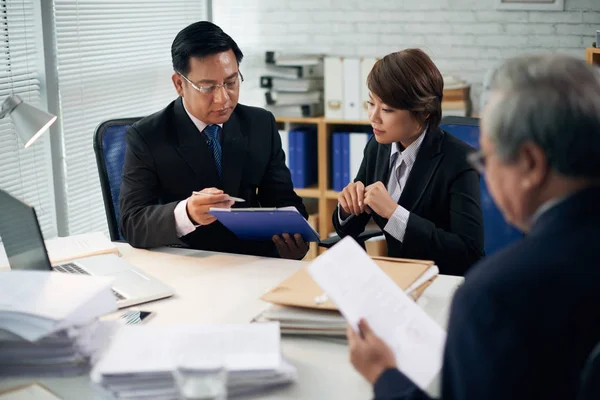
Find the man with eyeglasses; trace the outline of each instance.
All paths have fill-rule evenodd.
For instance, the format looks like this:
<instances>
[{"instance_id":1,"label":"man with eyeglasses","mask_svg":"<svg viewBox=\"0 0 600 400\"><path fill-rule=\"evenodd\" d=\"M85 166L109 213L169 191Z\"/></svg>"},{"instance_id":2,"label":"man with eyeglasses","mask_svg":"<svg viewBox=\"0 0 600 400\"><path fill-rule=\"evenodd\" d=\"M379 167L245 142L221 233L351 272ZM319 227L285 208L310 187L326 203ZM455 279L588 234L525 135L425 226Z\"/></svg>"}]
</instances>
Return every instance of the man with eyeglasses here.
<instances>
[{"instance_id":1,"label":"man with eyeglasses","mask_svg":"<svg viewBox=\"0 0 600 400\"><path fill-rule=\"evenodd\" d=\"M240 87L243 77L239 69L243 54L233 39L217 26L202 20L185 28L174 39L171 50L174 71L172 81L179 97L164 109L139 121L131 127L127 134L127 144L120 197L120 226L123 235L132 246L146 248L168 245L184 245L195 249L298 259L303 258L309 247L298 234L275 236L272 241L245 241L238 238L208 213L210 207L228 208L233 205L233 196L245 199L243 207L276 207L293 206L307 218L307 214L301 199L294 191L274 116L266 110L238 104ZM193 194L199 191L204 195Z\"/></svg>"}]
</instances>

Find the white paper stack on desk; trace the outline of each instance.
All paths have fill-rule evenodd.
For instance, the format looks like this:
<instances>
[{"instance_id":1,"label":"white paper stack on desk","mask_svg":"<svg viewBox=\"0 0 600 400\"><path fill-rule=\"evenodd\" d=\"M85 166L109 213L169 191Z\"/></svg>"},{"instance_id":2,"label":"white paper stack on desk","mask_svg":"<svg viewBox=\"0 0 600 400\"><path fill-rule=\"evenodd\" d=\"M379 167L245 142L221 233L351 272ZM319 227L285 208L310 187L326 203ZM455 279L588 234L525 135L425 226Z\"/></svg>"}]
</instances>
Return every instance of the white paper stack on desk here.
<instances>
[{"instance_id":1,"label":"white paper stack on desk","mask_svg":"<svg viewBox=\"0 0 600 400\"><path fill-rule=\"evenodd\" d=\"M282 333L293 335L345 336L347 322L338 310L337 306L326 296L308 272L307 268L302 268L262 296L262 300L272 303L272 305L255 318L253 322L269 322L276 321L280 323ZM384 273L392 279L396 285L416 301L423 292L439 274L439 269L432 261L399 259L383 257L372 257L374 261Z\"/></svg>"},{"instance_id":2,"label":"white paper stack on desk","mask_svg":"<svg viewBox=\"0 0 600 400\"><path fill-rule=\"evenodd\" d=\"M111 288L111 279L87 276L35 271L11 271L0 273L0 376L48 375L76 375L87 371L108 342L116 324L109 321L98 321L97 317L118 309Z\"/></svg>"},{"instance_id":3,"label":"white paper stack on desk","mask_svg":"<svg viewBox=\"0 0 600 400\"><path fill-rule=\"evenodd\" d=\"M171 326L124 326L118 334L104 356L92 371L92 379L106 388L117 398L128 399L146 398L161 399L177 398L179 391L174 375L177 370L201 371L209 366L222 365L227 371L227 388L228 396L263 390L269 387L286 384L295 380L296 374L295 368L282 359L280 348L280 333L278 324L244 324L242 325L193 325Z\"/></svg>"}]
</instances>

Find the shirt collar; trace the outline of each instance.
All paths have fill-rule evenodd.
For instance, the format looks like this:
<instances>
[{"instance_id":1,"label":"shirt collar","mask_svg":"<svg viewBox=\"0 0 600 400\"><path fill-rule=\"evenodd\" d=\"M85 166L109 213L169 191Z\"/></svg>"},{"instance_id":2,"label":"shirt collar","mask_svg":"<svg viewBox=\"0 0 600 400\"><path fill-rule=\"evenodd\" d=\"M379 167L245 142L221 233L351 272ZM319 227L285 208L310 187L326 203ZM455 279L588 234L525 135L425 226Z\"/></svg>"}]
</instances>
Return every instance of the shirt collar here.
<instances>
[{"instance_id":1,"label":"shirt collar","mask_svg":"<svg viewBox=\"0 0 600 400\"><path fill-rule=\"evenodd\" d=\"M209 124L207 124L197 118L188 111L185 105L185 101L182 101L184 108L184 109L189 117L200 132L203 132L204 130ZM222 129L223 125L224 124L218 124Z\"/></svg>"},{"instance_id":2,"label":"shirt collar","mask_svg":"<svg viewBox=\"0 0 600 400\"><path fill-rule=\"evenodd\" d=\"M411 166L415 163L417 155L427 132L427 128L425 128L423 132L415 141L402 151L401 151L397 142L392 143L390 158L391 163L394 159L394 155L398 153L403 156L403 160L407 166Z\"/></svg>"}]
</instances>

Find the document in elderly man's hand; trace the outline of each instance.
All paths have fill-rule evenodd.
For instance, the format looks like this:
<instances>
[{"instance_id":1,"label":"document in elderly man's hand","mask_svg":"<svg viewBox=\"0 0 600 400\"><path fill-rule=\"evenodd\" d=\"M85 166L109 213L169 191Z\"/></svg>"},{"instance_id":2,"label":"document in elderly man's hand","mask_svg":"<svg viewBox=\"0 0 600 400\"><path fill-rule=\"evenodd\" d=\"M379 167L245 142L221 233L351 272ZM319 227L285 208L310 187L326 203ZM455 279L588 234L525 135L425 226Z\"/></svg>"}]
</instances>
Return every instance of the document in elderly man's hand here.
<instances>
[{"instance_id":1,"label":"document in elderly man's hand","mask_svg":"<svg viewBox=\"0 0 600 400\"><path fill-rule=\"evenodd\" d=\"M446 332L433 320L388 277L352 238L347 237L315 260L308 268L310 275L335 303L351 325L357 330L357 323L361 318L365 318L376 334L390 346L394 352L399 369L424 390L441 369Z\"/></svg>"}]
</instances>

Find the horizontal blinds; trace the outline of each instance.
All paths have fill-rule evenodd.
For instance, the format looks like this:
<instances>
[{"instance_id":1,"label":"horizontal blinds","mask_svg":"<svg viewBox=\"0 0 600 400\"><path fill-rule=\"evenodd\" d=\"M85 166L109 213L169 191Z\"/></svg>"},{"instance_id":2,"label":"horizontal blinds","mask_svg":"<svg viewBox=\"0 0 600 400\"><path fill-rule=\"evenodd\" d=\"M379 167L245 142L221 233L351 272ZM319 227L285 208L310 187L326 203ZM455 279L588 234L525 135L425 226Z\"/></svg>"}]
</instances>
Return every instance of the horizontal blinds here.
<instances>
[{"instance_id":1,"label":"horizontal blinds","mask_svg":"<svg viewBox=\"0 0 600 400\"><path fill-rule=\"evenodd\" d=\"M52 186L52 165L51 161L49 135L45 134L30 147L24 150L22 140L18 137L10 116L0 119L0 188L35 207L44 237L49 238L57 235L54 198ZM26 102L34 106L42 108L41 104L39 74L38 70L43 49L37 48L37 29L35 25L33 0L0 0L0 102L13 93L18 95Z\"/></svg>"},{"instance_id":2,"label":"horizontal blinds","mask_svg":"<svg viewBox=\"0 0 600 400\"><path fill-rule=\"evenodd\" d=\"M66 197L65 207L68 218L68 234L75 234L92 231L107 231L107 227L92 142L94 130L103 121L116 118L146 116L164 107L177 96L171 82L172 68L170 54L170 46L176 34L187 25L206 18L206 1L192 0L171 0L167 1L145 0L111 1L103 0L54 0L54 10L60 107L64 142Z\"/></svg>"}]
</instances>

